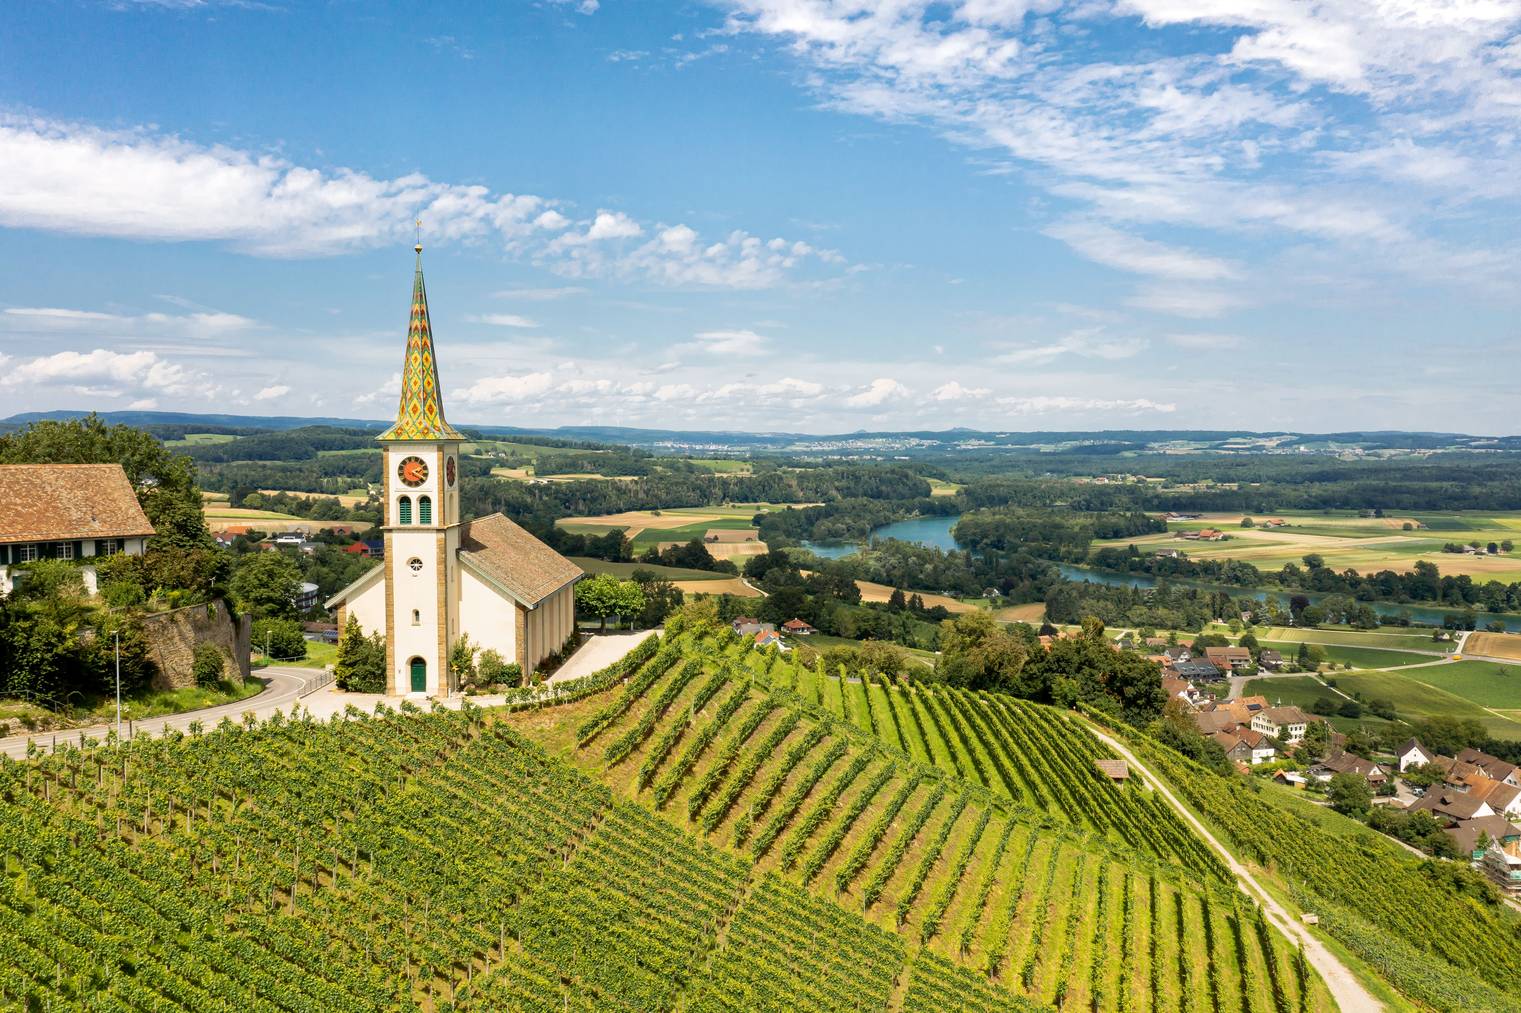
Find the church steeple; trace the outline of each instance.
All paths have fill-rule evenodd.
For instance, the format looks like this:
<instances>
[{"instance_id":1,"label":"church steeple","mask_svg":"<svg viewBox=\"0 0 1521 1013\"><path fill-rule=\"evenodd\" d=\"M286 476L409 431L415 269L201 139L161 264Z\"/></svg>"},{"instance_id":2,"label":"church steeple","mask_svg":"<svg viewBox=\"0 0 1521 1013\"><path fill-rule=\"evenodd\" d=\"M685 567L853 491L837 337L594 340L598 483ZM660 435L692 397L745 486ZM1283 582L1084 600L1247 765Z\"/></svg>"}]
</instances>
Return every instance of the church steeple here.
<instances>
[{"instance_id":1,"label":"church steeple","mask_svg":"<svg viewBox=\"0 0 1521 1013\"><path fill-rule=\"evenodd\" d=\"M422 247L420 237L415 249L417 257L406 353L401 380L400 402L396 422L379 437L379 441L432 441L465 439L445 420L431 330L421 259Z\"/></svg>"}]
</instances>

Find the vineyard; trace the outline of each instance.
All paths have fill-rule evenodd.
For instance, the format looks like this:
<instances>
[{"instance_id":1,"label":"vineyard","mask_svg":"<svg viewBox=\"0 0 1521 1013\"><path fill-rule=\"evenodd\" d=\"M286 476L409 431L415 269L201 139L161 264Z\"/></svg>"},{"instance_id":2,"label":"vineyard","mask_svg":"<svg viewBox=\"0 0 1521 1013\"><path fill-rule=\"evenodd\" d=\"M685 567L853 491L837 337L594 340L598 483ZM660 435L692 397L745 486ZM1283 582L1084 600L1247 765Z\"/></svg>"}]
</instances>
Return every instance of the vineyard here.
<instances>
[{"instance_id":1,"label":"vineyard","mask_svg":"<svg viewBox=\"0 0 1521 1013\"><path fill-rule=\"evenodd\" d=\"M1217 777L1152 741L1133 735L1131 744L1151 768L1161 772L1191 806L1217 827L1240 857L1279 874L1303 910L1317 912L1322 928L1411 998L1433 1008L1517 1013L1521 1006L1521 915L1504 907L1478 875L1454 863L1415 857L1388 839L1369 832L1352 838L1336 835L1310 821L1258 799L1248 781ZM1440 926L1464 926L1461 933L1444 932Z\"/></svg>"},{"instance_id":2,"label":"vineyard","mask_svg":"<svg viewBox=\"0 0 1521 1013\"><path fill-rule=\"evenodd\" d=\"M614 793L753 868L749 889L702 981L678 1006L698 1009L849 1008L849 997L877 996L885 1007L905 1010L1071 1008L1106 1010L1282 1011L1331 1008L1323 984L1238 892L1217 860L1150 791L1136 784L1116 786L1098 773L1092 760L1112 755L1080 724L1050 709L990 695L833 679L752 649L723 630L669 632L658 653L618 689L568 706L515 714L513 727L589 772ZM803 982L796 972L827 956L837 961Z\"/></svg>"},{"instance_id":3,"label":"vineyard","mask_svg":"<svg viewBox=\"0 0 1521 1013\"><path fill-rule=\"evenodd\" d=\"M1124 829L1150 802L1091 773L1097 742L1065 717L970 696L934 700L873 684L852 721L794 692L783 662L746 650L723 632L683 630L651 642L559 705L423 713L411 706L321 721L278 719L57 753L0 770L0 1008L235 1011L488 1010L1014 1010L1063 1008L1273 1013L1331 1008L1323 984L1196 849L1153 835L1129 842ZM863 729L874 696L924 728L918 741L969 767L963 778ZM1044 755L978 747L977 723L1022 721ZM1064 804L1108 807L1079 821L1061 812Z\"/></svg>"}]
</instances>

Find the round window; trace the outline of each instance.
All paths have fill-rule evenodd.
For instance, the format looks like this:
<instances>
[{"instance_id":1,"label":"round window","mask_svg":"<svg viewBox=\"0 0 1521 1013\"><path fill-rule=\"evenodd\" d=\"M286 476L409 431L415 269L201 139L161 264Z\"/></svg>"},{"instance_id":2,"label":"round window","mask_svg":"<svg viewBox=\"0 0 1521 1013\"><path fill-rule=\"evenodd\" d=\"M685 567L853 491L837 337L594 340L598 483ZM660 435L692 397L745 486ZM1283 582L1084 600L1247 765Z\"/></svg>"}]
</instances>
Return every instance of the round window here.
<instances>
[{"instance_id":1,"label":"round window","mask_svg":"<svg viewBox=\"0 0 1521 1013\"><path fill-rule=\"evenodd\" d=\"M414 557L409 560L407 566L415 573L420 573L423 566L422 559Z\"/></svg>"}]
</instances>

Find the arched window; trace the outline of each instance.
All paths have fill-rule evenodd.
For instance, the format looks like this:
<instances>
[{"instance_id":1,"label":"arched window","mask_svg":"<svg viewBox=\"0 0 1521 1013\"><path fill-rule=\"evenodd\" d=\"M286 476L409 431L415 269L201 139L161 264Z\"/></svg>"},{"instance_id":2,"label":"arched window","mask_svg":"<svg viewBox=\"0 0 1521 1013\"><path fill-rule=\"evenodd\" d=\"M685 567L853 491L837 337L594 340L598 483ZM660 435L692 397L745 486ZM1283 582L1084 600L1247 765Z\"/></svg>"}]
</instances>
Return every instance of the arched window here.
<instances>
[{"instance_id":1,"label":"arched window","mask_svg":"<svg viewBox=\"0 0 1521 1013\"><path fill-rule=\"evenodd\" d=\"M408 525L412 523L412 502L409 496L403 496L399 498L398 509L398 523L402 525Z\"/></svg>"},{"instance_id":2,"label":"arched window","mask_svg":"<svg viewBox=\"0 0 1521 1013\"><path fill-rule=\"evenodd\" d=\"M420 626L420 610L414 609L412 612L412 625L416 626Z\"/></svg>"},{"instance_id":3,"label":"arched window","mask_svg":"<svg viewBox=\"0 0 1521 1013\"><path fill-rule=\"evenodd\" d=\"M427 525L432 523L432 509L431 498L425 495L418 498L418 505L419 523Z\"/></svg>"}]
</instances>

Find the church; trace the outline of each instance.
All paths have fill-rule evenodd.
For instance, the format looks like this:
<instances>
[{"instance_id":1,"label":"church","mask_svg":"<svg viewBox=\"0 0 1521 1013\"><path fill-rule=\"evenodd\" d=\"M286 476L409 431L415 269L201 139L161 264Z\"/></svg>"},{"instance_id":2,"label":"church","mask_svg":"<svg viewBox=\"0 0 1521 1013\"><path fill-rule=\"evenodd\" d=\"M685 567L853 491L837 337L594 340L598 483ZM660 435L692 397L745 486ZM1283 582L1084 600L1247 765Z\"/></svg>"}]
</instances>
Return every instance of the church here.
<instances>
[{"instance_id":1,"label":"church","mask_svg":"<svg viewBox=\"0 0 1521 1013\"><path fill-rule=\"evenodd\" d=\"M447 665L451 647L463 635L481 649L493 649L528 673L565 643L575 629L573 589L583 571L501 513L461 522L459 456L466 439L445 420L423 275L419 243L397 421L377 438L383 446L384 561L327 602L336 611L340 629L352 615L367 633L383 631L386 643L387 686L389 694L445 694L459 689Z\"/></svg>"}]
</instances>

